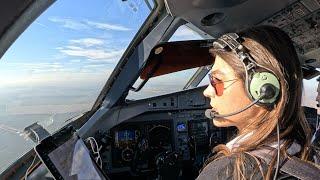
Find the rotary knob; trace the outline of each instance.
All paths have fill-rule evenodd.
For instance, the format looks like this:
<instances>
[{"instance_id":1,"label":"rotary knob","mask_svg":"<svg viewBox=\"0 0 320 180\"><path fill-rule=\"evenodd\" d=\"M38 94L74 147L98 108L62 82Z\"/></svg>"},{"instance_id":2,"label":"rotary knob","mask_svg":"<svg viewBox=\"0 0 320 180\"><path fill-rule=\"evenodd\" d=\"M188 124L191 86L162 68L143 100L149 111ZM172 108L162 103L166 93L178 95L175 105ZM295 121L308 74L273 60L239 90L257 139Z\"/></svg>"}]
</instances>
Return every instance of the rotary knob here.
<instances>
[{"instance_id":1,"label":"rotary knob","mask_svg":"<svg viewBox=\"0 0 320 180\"><path fill-rule=\"evenodd\" d=\"M133 150L127 147L127 148L124 149L121 154L122 155L122 159L127 162L128 162L132 161L134 153L133 154Z\"/></svg>"}]
</instances>

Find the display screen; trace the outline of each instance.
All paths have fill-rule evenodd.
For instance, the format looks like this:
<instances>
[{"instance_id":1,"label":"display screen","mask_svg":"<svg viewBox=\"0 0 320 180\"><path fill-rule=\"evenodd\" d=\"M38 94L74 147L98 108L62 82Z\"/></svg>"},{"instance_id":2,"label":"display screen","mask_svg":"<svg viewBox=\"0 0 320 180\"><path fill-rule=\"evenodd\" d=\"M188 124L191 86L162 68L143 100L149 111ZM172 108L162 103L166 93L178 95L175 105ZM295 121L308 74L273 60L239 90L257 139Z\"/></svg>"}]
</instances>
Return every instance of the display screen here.
<instances>
[{"instance_id":1,"label":"display screen","mask_svg":"<svg viewBox=\"0 0 320 180\"><path fill-rule=\"evenodd\" d=\"M184 123L181 123L177 124L177 131L180 132L188 130L187 129L186 124Z\"/></svg>"},{"instance_id":2,"label":"display screen","mask_svg":"<svg viewBox=\"0 0 320 180\"><path fill-rule=\"evenodd\" d=\"M117 137L119 141L131 141L135 140L135 131L131 130L123 130L125 131L121 131L117 132Z\"/></svg>"},{"instance_id":3,"label":"display screen","mask_svg":"<svg viewBox=\"0 0 320 180\"><path fill-rule=\"evenodd\" d=\"M83 141L75 136L54 150L48 155L55 167L59 172L61 176L65 179L77 180L80 179L92 179L103 180L105 179L103 175L100 171L95 163L90 156L90 153Z\"/></svg>"}]
</instances>

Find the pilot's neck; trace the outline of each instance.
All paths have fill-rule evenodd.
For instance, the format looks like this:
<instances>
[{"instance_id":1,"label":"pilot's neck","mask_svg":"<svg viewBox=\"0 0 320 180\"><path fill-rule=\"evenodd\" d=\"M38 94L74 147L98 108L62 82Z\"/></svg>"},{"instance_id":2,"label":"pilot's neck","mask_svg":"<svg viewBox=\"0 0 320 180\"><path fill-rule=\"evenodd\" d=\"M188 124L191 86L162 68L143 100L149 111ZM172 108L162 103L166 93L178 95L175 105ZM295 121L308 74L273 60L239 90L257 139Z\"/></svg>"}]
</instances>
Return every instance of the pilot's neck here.
<instances>
[{"instance_id":1,"label":"pilot's neck","mask_svg":"<svg viewBox=\"0 0 320 180\"><path fill-rule=\"evenodd\" d=\"M227 143L226 144L226 145L229 149L231 152L233 148L236 148L240 146L238 145L253 134L253 132L250 132L245 134L239 135Z\"/></svg>"}]
</instances>

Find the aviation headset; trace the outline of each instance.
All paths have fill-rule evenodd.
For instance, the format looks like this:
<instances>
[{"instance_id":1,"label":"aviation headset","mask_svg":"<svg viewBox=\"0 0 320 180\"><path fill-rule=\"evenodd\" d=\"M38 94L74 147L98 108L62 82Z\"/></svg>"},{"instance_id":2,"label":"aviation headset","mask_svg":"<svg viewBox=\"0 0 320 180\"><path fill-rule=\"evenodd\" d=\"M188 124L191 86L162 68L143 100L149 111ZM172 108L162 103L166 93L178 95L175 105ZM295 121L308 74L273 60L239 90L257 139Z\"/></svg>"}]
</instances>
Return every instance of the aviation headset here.
<instances>
[{"instance_id":1,"label":"aviation headset","mask_svg":"<svg viewBox=\"0 0 320 180\"><path fill-rule=\"evenodd\" d=\"M280 83L278 79L273 71L257 63L252 56L248 53L248 49L241 44L245 39L240 38L238 34L234 33L229 33L222 36L218 39L213 42L212 47L214 48L221 49L225 51L231 51L236 54L242 63L245 69L245 85L247 93L251 100L255 101L261 105L270 106L274 104L279 98L280 87ZM264 69L264 71L257 71L258 67L260 69Z\"/></svg>"}]
</instances>

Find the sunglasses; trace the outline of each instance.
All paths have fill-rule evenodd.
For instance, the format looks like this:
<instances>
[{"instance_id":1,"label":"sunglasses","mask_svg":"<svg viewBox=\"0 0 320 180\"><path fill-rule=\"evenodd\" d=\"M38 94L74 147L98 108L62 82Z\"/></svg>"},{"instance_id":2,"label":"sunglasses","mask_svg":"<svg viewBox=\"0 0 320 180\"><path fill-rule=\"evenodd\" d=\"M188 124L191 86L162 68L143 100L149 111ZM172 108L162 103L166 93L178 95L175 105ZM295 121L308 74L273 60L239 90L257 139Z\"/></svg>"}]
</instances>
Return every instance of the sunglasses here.
<instances>
[{"instance_id":1,"label":"sunglasses","mask_svg":"<svg viewBox=\"0 0 320 180\"><path fill-rule=\"evenodd\" d=\"M215 90L216 95L218 96L222 96L224 91L227 87L224 87L224 83L227 82L232 82L232 81L234 82L239 79L235 79L223 81L219 79L218 79L215 77L210 73L208 74L209 80L209 81L211 85ZM232 85L233 83L228 86L228 87Z\"/></svg>"}]
</instances>

